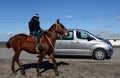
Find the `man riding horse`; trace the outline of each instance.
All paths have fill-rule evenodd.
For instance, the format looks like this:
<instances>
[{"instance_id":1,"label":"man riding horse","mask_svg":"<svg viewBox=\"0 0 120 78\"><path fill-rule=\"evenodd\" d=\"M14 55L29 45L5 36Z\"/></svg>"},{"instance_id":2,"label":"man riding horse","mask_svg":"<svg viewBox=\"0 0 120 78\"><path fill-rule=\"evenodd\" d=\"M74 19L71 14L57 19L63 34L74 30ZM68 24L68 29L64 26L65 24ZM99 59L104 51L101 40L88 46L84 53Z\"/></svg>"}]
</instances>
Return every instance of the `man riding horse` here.
<instances>
[{"instance_id":1,"label":"man riding horse","mask_svg":"<svg viewBox=\"0 0 120 78\"><path fill-rule=\"evenodd\" d=\"M30 35L34 37L35 37L36 45L39 43L40 43L40 38L42 30L40 26L40 23L39 18L40 18L39 14L35 14L32 18L29 23L29 27ZM41 49L40 44L38 48Z\"/></svg>"},{"instance_id":2,"label":"man riding horse","mask_svg":"<svg viewBox=\"0 0 120 78\"><path fill-rule=\"evenodd\" d=\"M12 64L11 66L12 74L16 74L18 70L15 70L15 63L17 63L21 72L22 76L23 75L25 74L25 70L23 65L21 64L20 63L19 59L20 55L23 50L26 52L30 53L31 54L39 54L40 56L38 60L38 62L36 68L37 76L41 76L40 68L41 68L40 66L46 54L47 55L48 55L52 62L53 62L54 66L55 75L58 76L59 74L59 73L56 61L54 55L54 49L56 41L57 35L59 34L63 36L67 36L68 35L68 31L63 24L60 23L58 19L56 22L57 23L55 23L49 28L47 33L43 32L42 36L41 37L41 44L42 50L38 53L36 50L36 46L34 44L36 43L33 41L28 41L27 38L31 37L25 34L19 33L21 34L17 34L14 36L12 36L6 44L6 47L9 48L13 48L14 52L14 54L12 58Z\"/></svg>"}]
</instances>

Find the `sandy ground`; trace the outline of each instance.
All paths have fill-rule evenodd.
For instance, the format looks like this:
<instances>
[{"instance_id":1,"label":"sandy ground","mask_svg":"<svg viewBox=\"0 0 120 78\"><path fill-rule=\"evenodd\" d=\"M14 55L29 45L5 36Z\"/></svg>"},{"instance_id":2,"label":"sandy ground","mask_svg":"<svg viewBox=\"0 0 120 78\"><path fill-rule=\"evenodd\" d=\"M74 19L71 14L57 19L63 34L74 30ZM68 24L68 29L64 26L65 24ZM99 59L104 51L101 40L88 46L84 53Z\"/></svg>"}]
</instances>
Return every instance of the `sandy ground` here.
<instances>
[{"instance_id":1,"label":"sandy ground","mask_svg":"<svg viewBox=\"0 0 120 78\"><path fill-rule=\"evenodd\" d=\"M45 59L41 65L41 69L42 75L40 78L120 78L120 63L118 62L102 61L65 61L57 60L58 70L59 68L59 74L60 74L59 76L55 76L54 74L53 65L49 60L48 58L46 61ZM20 60L23 65L25 69L26 75L21 75L20 70L19 72L18 70L16 75L12 75L11 68L11 58L10 60L4 59L0 59L0 78L39 78L36 75L36 70L37 60L29 60L25 59ZM18 69L17 65L15 66L16 70Z\"/></svg>"}]
</instances>

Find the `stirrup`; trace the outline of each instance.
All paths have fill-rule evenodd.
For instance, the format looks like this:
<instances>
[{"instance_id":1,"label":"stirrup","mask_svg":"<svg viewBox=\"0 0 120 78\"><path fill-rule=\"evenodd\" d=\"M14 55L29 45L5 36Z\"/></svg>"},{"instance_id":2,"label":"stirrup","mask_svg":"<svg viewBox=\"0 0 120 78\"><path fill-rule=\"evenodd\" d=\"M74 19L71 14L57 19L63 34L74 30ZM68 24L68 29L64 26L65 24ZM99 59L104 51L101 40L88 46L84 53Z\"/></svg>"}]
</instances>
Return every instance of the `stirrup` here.
<instances>
[{"instance_id":1,"label":"stirrup","mask_svg":"<svg viewBox=\"0 0 120 78\"><path fill-rule=\"evenodd\" d=\"M41 50L42 50L42 47L39 43L38 45L38 49Z\"/></svg>"},{"instance_id":2,"label":"stirrup","mask_svg":"<svg viewBox=\"0 0 120 78\"><path fill-rule=\"evenodd\" d=\"M42 45L41 47L40 43L38 43L35 48L36 52L39 53L40 53L41 49L42 51Z\"/></svg>"}]
</instances>

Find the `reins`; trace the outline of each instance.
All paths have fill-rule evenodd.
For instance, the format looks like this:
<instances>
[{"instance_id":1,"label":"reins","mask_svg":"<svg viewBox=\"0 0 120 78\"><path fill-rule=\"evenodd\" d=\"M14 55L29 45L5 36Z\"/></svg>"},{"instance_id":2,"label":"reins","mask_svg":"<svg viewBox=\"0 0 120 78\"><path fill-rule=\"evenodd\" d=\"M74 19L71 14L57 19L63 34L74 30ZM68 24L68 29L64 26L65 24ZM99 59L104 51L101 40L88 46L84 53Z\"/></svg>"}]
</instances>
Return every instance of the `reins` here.
<instances>
[{"instance_id":1,"label":"reins","mask_svg":"<svg viewBox=\"0 0 120 78\"><path fill-rule=\"evenodd\" d=\"M59 28L60 30L60 27L61 29L60 24L56 23L56 28L57 32ZM60 40L61 40L59 44L60 46L62 42L62 36L60 34ZM65 32L65 29L62 30Z\"/></svg>"},{"instance_id":2,"label":"reins","mask_svg":"<svg viewBox=\"0 0 120 78\"><path fill-rule=\"evenodd\" d=\"M55 48L50 40L46 34L45 36L49 42L53 49L55 49ZM56 29L57 31L60 27L60 24L57 24L56 22ZM62 36L60 34L60 37L61 41L59 45L62 43ZM53 33L49 31L48 31L46 32ZM64 29L64 31L65 31L65 30Z\"/></svg>"},{"instance_id":3,"label":"reins","mask_svg":"<svg viewBox=\"0 0 120 78\"><path fill-rule=\"evenodd\" d=\"M55 48L50 40L46 34L45 36L49 42L53 49L55 49Z\"/></svg>"}]
</instances>

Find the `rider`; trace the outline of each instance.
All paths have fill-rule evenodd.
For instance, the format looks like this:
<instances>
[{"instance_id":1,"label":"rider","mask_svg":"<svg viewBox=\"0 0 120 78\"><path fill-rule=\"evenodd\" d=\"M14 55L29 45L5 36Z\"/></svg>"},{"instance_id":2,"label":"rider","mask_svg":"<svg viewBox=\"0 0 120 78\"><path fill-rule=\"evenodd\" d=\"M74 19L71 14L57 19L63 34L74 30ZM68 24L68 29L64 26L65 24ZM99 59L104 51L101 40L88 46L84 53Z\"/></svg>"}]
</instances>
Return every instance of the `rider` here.
<instances>
[{"instance_id":1,"label":"rider","mask_svg":"<svg viewBox=\"0 0 120 78\"><path fill-rule=\"evenodd\" d=\"M35 14L32 18L29 23L29 27L30 35L33 36L37 37L36 41L37 45L40 41L40 38L42 30L40 26L40 23L39 18L40 18L39 14Z\"/></svg>"}]
</instances>

